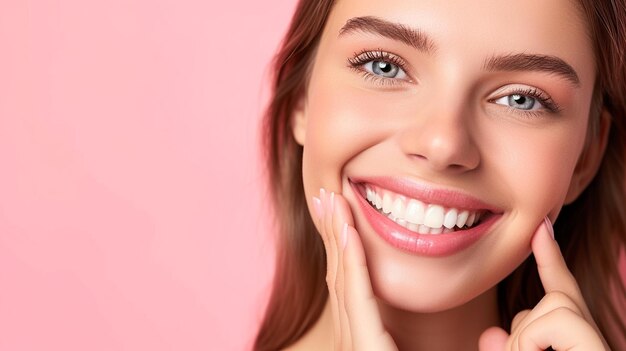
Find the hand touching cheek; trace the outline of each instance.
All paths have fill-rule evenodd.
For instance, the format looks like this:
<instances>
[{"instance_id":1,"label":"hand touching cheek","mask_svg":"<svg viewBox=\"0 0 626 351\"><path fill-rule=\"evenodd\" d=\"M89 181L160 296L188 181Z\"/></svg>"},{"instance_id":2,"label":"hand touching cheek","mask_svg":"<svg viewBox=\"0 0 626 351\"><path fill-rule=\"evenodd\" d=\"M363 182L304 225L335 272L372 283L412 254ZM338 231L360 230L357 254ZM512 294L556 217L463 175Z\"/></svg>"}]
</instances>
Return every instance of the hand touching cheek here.
<instances>
[{"instance_id":1,"label":"hand touching cheek","mask_svg":"<svg viewBox=\"0 0 626 351\"><path fill-rule=\"evenodd\" d=\"M550 347L555 350L603 351L610 350L593 319L580 291L577 283L567 267L558 245L553 238L553 228L547 217L534 234L531 245L537 264L538 271L546 294L538 304L531 310L525 310L518 313L513 320L510 335L500 328L494 327L487 330L481 335L479 346L480 351L527 351L544 350Z\"/></svg>"},{"instance_id":2,"label":"hand touching cheek","mask_svg":"<svg viewBox=\"0 0 626 351\"><path fill-rule=\"evenodd\" d=\"M335 350L377 350L381 351L392 350L398 350L391 336L384 328L373 291L359 234L354 227L354 223L348 203L342 196L334 193L328 194L321 188L319 198L313 198L317 219L327 256L328 267L326 279L328 285L331 307L333 318Z\"/></svg>"}]
</instances>

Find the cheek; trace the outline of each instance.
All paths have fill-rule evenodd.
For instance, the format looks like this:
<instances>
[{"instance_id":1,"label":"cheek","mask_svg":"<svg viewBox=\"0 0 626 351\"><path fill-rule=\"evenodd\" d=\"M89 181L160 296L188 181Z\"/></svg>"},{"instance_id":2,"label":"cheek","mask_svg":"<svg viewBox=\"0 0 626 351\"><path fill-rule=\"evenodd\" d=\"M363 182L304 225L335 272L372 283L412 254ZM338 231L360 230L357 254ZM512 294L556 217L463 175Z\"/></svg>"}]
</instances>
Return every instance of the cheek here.
<instances>
[{"instance_id":1,"label":"cheek","mask_svg":"<svg viewBox=\"0 0 626 351\"><path fill-rule=\"evenodd\" d=\"M305 182L317 186L325 186L338 191L341 187L341 172L343 168L351 159L374 145L379 144L393 135L395 127L392 123L388 123L389 106L376 100L373 95L353 90L337 82L327 82L321 81L312 81L309 89L307 113L307 126L303 160L303 167ZM380 95L375 98L380 99Z\"/></svg>"},{"instance_id":2,"label":"cheek","mask_svg":"<svg viewBox=\"0 0 626 351\"><path fill-rule=\"evenodd\" d=\"M485 129L488 134L493 136L482 138L490 141L483 144L483 160L486 165L495 171L489 175L491 183L497 188L501 187L499 192L508 195L514 213L525 212L532 217L543 216L549 212L560 209L568 190L584 141L585 127L576 123L561 123L550 125L546 125L541 128L501 128L497 126L490 126L491 130Z\"/></svg>"}]
</instances>

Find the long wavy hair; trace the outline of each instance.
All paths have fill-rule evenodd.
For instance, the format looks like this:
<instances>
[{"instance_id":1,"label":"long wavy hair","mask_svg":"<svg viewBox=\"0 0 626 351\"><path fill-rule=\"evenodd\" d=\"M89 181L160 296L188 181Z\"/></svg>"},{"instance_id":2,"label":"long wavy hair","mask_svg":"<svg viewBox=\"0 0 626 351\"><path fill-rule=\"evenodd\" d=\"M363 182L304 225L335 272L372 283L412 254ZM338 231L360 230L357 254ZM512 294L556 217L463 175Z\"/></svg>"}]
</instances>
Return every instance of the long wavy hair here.
<instances>
[{"instance_id":1,"label":"long wavy hair","mask_svg":"<svg viewBox=\"0 0 626 351\"><path fill-rule=\"evenodd\" d=\"M272 291L263 320L255 340L254 349L258 351L283 349L301 338L318 319L329 296L325 281L326 263L324 248L307 209L302 180L302 147L294 141L290 119L298 101L305 94L309 73L325 23L333 5L334 0L300 0L287 33L273 62L272 95L262 125L263 148L270 196L275 210L275 224L278 233L276 267ZM626 2L622 0L579 0L580 9L587 22L589 32L594 44L597 79L590 114L590 133L594 132L600 112L604 107L612 116L608 145L598 173L582 194L571 204L564 206L555 225L555 234L567 263L577 280L595 320L611 347L616 350L619 345L625 345L626 327L623 318L626 290L618 269L619 253L626 245L626 181L624 172L626 140ZM532 255L498 286L498 298L503 328L508 329L515 314L524 309L532 308L545 296Z\"/></svg>"}]
</instances>

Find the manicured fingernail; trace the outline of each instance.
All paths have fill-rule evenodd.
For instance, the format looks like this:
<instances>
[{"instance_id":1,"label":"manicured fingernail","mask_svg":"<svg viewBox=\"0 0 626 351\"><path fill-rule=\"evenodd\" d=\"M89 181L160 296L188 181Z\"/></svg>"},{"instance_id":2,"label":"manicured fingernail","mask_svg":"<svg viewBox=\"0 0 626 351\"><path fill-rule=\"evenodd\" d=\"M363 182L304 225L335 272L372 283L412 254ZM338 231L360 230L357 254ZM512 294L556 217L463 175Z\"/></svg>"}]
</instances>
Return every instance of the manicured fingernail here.
<instances>
[{"instance_id":1,"label":"manicured fingernail","mask_svg":"<svg viewBox=\"0 0 626 351\"><path fill-rule=\"evenodd\" d=\"M335 193L333 192L331 192L330 199L330 212L333 213L334 209L334 197Z\"/></svg>"},{"instance_id":2,"label":"manicured fingernail","mask_svg":"<svg viewBox=\"0 0 626 351\"><path fill-rule=\"evenodd\" d=\"M342 249L345 249L347 243L348 225L347 223L344 223L342 233L341 239L342 241Z\"/></svg>"},{"instance_id":3,"label":"manicured fingernail","mask_svg":"<svg viewBox=\"0 0 626 351\"><path fill-rule=\"evenodd\" d=\"M321 219L323 215L323 213L321 201L319 198L315 197L313 197L313 203L314 207L317 217L317 219Z\"/></svg>"},{"instance_id":4,"label":"manicured fingernail","mask_svg":"<svg viewBox=\"0 0 626 351\"><path fill-rule=\"evenodd\" d=\"M554 239L555 239L554 231L553 226L548 216L547 215L544 219L544 223L545 223L549 233L553 240Z\"/></svg>"},{"instance_id":5,"label":"manicured fingernail","mask_svg":"<svg viewBox=\"0 0 626 351\"><path fill-rule=\"evenodd\" d=\"M320 198L323 203L325 201L325 197L326 193L324 188L320 188Z\"/></svg>"}]
</instances>

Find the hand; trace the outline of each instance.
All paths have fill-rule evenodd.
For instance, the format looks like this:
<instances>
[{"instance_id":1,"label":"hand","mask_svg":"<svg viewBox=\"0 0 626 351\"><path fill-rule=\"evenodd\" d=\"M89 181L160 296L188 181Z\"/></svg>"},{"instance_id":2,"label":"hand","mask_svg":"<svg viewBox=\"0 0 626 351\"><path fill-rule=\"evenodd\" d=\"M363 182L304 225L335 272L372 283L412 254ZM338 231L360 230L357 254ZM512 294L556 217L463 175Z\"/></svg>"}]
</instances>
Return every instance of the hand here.
<instances>
[{"instance_id":1,"label":"hand","mask_svg":"<svg viewBox=\"0 0 626 351\"><path fill-rule=\"evenodd\" d=\"M537 264L539 275L546 294L538 304L531 310L523 310L513 318L510 335L500 328L494 327L487 329L481 336L479 343L479 351L527 351L544 350L551 347L555 350L605 351L609 348L593 319L585 302L575 279L567 267L558 245L553 238L552 225L547 218L536 231L531 243L532 248Z\"/></svg>"},{"instance_id":2,"label":"hand","mask_svg":"<svg viewBox=\"0 0 626 351\"><path fill-rule=\"evenodd\" d=\"M349 205L343 197L334 193L328 194L321 188L320 198L313 198L315 209L317 213L317 220L326 251L328 268L326 278L333 317L335 350L398 350L391 336L384 328L372 288L363 249L359 235L355 228Z\"/></svg>"}]
</instances>

